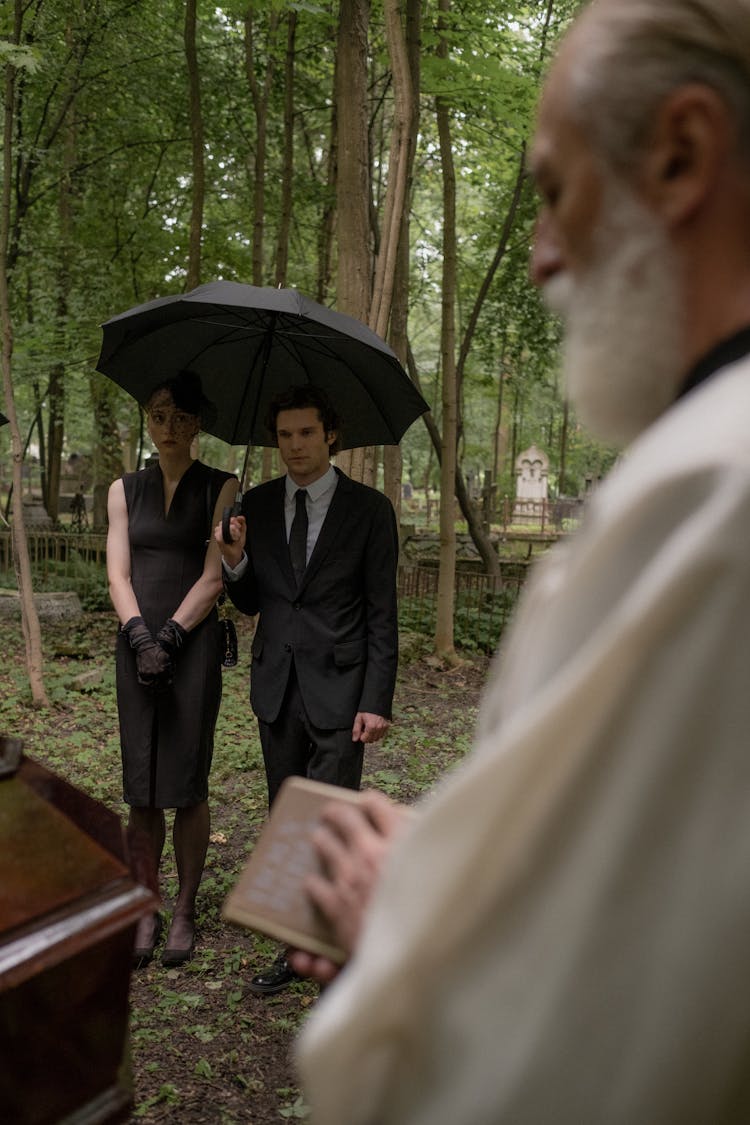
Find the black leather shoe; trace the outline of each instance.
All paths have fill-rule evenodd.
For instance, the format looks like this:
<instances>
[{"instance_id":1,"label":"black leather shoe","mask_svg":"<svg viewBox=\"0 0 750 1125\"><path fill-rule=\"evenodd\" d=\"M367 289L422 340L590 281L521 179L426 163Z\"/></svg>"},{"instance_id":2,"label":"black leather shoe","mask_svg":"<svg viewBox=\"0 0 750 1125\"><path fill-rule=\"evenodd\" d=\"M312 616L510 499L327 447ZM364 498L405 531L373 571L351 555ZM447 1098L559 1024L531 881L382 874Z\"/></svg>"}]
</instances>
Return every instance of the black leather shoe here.
<instances>
[{"instance_id":1,"label":"black leather shoe","mask_svg":"<svg viewBox=\"0 0 750 1125\"><path fill-rule=\"evenodd\" d=\"M252 977L248 986L251 991L257 994L271 995L280 992L296 980L300 979L287 963L283 954L267 969Z\"/></svg>"}]
</instances>

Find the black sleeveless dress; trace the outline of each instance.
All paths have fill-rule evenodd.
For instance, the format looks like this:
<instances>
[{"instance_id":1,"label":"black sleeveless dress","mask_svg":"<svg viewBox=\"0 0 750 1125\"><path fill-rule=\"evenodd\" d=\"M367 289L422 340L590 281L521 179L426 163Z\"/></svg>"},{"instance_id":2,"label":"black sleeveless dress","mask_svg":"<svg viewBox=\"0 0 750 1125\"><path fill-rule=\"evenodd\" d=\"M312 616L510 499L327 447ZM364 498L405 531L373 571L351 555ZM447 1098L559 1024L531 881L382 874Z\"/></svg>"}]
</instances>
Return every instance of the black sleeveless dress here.
<instances>
[{"instance_id":1,"label":"black sleeveless dress","mask_svg":"<svg viewBox=\"0 0 750 1125\"><path fill-rule=\"evenodd\" d=\"M123 768L124 801L132 806L166 808L189 807L207 799L214 731L221 697L221 644L216 608L190 633L177 657L174 683L158 694L137 682L135 656L124 633L118 633L116 648L116 681ZM169 511L165 516L162 472L158 465L122 476L128 513L132 585L145 623L154 634L173 613L202 573L215 505L222 486L231 475L194 461L178 483Z\"/></svg>"}]
</instances>

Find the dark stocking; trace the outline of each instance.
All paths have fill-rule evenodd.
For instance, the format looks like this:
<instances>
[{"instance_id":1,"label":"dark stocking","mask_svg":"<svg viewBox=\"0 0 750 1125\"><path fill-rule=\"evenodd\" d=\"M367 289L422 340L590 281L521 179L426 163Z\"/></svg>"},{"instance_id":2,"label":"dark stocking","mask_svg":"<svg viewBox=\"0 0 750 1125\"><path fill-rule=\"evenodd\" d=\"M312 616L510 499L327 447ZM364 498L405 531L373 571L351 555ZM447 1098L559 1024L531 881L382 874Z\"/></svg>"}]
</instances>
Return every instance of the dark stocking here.
<instances>
[{"instance_id":1,"label":"dark stocking","mask_svg":"<svg viewBox=\"0 0 750 1125\"><path fill-rule=\"evenodd\" d=\"M158 872L164 845L166 832L164 811L162 809L131 807L129 818L129 826L137 831L149 840L152 859L154 865L155 879ZM155 920L155 916L151 913L140 919L136 930L135 947L147 947L153 943Z\"/></svg>"},{"instance_id":2,"label":"dark stocking","mask_svg":"<svg viewBox=\"0 0 750 1125\"><path fill-rule=\"evenodd\" d=\"M187 949L193 944L194 934L195 902L203 871L210 833L210 814L208 802L204 801L192 807L177 809L175 813L173 839L179 882L179 892L166 945L170 949Z\"/></svg>"}]
</instances>

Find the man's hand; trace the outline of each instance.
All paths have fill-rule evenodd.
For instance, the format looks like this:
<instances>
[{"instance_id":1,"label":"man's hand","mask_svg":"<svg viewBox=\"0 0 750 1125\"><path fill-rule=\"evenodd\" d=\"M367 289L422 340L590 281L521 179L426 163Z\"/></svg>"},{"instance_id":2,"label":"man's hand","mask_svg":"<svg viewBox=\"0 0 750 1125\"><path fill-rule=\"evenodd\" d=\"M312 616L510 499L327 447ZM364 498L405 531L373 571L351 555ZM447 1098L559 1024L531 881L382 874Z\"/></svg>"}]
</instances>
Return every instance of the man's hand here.
<instances>
[{"instance_id":1,"label":"man's hand","mask_svg":"<svg viewBox=\"0 0 750 1125\"><path fill-rule=\"evenodd\" d=\"M390 721L383 717L372 713L358 712L355 716L352 731L352 742L374 743L382 739L385 735L390 725Z\"/></svg>"},{"instance_id":2,"label":"man's hand","mask_svg":"<svg viewBox=\"0 0 750 1125\"><path fill-rule=\"evenodd\" d=\"M350 954L356 946L370 898L379 878L384 861L405 821L405 809L394 804L377 791L363 793L361 804L332 803L324 808L320 825L313 835L312 840L325 874L308 876L305 884L309 897L331 925L338 945ZM322 983L328 983L335 975L339 968L327 959L294 950L288 954L289 963L301 975L308 975Z\"/></svg>"},{"instance_id":3,"label":"man's hand","mask_svg":"<svg viewBox=\"0 0 750 1125\"><path fill-rule=\"evenodd\" d=\"M322 985L330 983L338 974L341 970L341 966L327 958L299 950L288 948L286 954L286 960L298 976L309 978Z\"/></svg>"},{"instance_id":4,"label":"man's hand","mask_svg":"<svg viewBox=\"0 0 750 1125\"><path fill-rule=\"evenodd\" d=\"M229 524L230 537L232 541L228 543L224 542L222 524L217 525L214 530L214 538L218 545L223 558L229 568L234 569L242 559L246 541L246 521L245 516L231 516Z\"/></svg>"}]
</instances>

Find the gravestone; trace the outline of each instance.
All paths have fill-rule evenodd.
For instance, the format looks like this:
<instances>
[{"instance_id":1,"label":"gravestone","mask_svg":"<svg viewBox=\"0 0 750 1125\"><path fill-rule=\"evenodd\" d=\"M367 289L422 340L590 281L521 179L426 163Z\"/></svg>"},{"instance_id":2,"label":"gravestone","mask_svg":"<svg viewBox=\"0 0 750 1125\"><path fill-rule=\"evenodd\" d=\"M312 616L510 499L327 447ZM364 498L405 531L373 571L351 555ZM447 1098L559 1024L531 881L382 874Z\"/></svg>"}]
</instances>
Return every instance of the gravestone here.
<instances>
[{"instance_id":1,"label":"gravestone","mask_svg":"<svg viewBox=\"0 0 750 1125\"><path fill-rule=\"evenodd\" d=\"M68 620L75 620L83 616L83 611L79 596L73 591L38 593L34 595L34 602L40 619L53 621ZM20 596L16 590L0 589L0 618L20 618L21 614Z\"/></svg>"},{"instance_id":2,"label":"gravestone","mask_svg":"<svg viewBox=\"0 0 750 1125\"><path fill-rule=\"evenodd\" d=\"M50 530L53 528L53 523L42 501L40 500L23 501L23 516L25 525L31 532Z\"/></svg>"},{"instance_id":3,"label":"gravestone","mask_svg":"<svg viewBox=\"0 0 750 1125\"><path fill-rule=\"evenodd\" d=\"M514 518L537 517L541 516L548 494L549 457L534 444L526 450L519 454L515 461L516 483L516 497L514 505Z\"/></svg>"}]
</instances>

